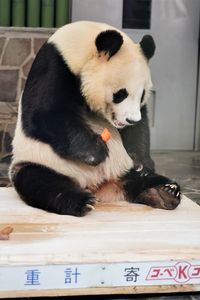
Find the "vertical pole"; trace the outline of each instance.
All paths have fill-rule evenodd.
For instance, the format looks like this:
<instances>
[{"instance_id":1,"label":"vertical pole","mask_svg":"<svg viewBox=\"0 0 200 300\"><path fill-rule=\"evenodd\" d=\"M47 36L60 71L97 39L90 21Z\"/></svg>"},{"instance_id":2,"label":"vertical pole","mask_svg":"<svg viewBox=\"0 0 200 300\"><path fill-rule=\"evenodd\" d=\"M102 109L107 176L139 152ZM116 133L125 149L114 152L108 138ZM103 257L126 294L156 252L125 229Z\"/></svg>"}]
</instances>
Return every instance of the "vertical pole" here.
<instances>
[{"instance_id":1,"label":"vertical pole","mask_svg":"<svg viewBox=\"0 0 200 300\"><path fill-rule=\"evenodd\" d=\"M56 3L56 27L60 27L68 23L69 23L69 1L67 0L57 0Z\"/></svg>"},{"instance_id":2,"label":"vertical pole","mask_svg":"<svg viewBox=\"0 0 200 300\"><path fill-rule=\"evenodd\" d=\"M41 27L54 27L54 0L42 0L42 14L41 23Z\"/></svg>"},{"instance_id":3,"label":"vertical pole","mask_svg":"<svg viewBox=\"0 0 200 300\"><path fill-rule=\"evenodd\" d=\"M40 0L28 0L27 3L27 26L30 27L39 27L40 25Z\"/></svg>"},{"instance_id":4,"label":"vertical pole","mask_svg":"<svg viewBox=\"0 0 200 300\"><path fill-rule=\"evenodd\" d=\"M21 27L25 26L25 0L13 0L12 3L13 3L12 14L12 26Z\"/></svg>"},{"instance_id":5,"label":"vertical pole","mask_svg":"<svg viewBox=\"0 0 200 300\"><path fill-rule=\"evenodd\" d=\"M10 26L10 0L0 0L0 26Z\"/></svg>"}]
</instances>

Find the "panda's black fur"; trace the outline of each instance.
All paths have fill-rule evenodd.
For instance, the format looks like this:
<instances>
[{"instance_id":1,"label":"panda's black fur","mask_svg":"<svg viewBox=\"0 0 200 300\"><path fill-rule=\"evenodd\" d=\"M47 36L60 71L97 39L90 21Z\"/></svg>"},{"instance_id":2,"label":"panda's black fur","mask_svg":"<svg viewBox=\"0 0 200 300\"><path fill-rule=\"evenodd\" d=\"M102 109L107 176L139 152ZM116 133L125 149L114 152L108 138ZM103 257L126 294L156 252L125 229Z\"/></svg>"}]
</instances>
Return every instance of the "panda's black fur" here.
<instances>
[{"instance_id":1,"label":"panda's black fur","mask_svg":"<svg viewBox=\"0 0 200 300\"><path fill-rule=\"evenodd\" d=\"M107 148L100 137L97 137L86 124L84 120L84 113L89 109L80 91L80 79L72 73L68 67L64 62L62 57L52 44L46 43L40 50L34 62L30 72L22 98L22 123L23 129L27 136L32 137L50 145L58 155L64 158L71 158L83 161L92 165L96 165L105 159L108 154ZM76 140L71 138L76 136Z\"/></svg>"},{"instance_id":2,"label":"panda's black fur","mask_svg":"<svg viewBox=\"0 0 200 300\"><path fill-rule=\"evenodd\" d=\"M22 130L26 137L48 145L60 157L65 160L71 160L78 163L90 165L94 168L104 162L109 155L109 149L98 133L94 132L86 121L87 115L91 113L91 109L81 91L81 78L71 70L54 44L47 42L42 47L36 57L29 74L21 101L21 114ZM83 216L89 211L95 203L95 197L89 187L83 189L75 179L34 161L19 160L11 165L10 176L15 188L23 200L29 205L52 212L77 216ZM149 152L149 126L146 106L142 106L141 110L142 118L135 126L129 126L119 130L126 150L135 162L134 166L122 175L118 180L128 201L146 204L156 208L173 209L179 204L180 200L179 186L168 178L158 175L154 171L154 165ZM110 60L120 48L123 40L120 34L113 30L108 30L104 42L104 33L100 33L96 41L97 51L102 52L103 50ZM147 59L151 58L155 49L150 38L143 39L141 46ZM150 48L148 51L148 43L149 39ZM109 40L109 31L111 39ZM112 39L116 40L114 44Z\"/></svg>"}]
</instances>

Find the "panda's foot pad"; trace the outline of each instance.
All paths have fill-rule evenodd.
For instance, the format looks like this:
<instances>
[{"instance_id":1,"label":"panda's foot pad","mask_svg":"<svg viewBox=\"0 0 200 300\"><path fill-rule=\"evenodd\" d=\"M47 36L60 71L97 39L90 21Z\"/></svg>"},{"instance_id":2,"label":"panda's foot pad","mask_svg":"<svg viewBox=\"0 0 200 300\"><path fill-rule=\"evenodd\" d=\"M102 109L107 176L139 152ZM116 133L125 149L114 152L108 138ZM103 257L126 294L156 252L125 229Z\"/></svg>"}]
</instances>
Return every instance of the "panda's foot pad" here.
<instances>
[{"instance_id":1,"label":"panda's foot pad","mask_svg":"<svg viewBox=\"0 0 200 300\"><path fill-rule=\"evenodd\" d=\"M137 198L137 202L145 204L155 208L165 209L168 210L172 210L176 208L179 204L181 200L181 196L180 189L179 185L175 183L171 183L169 184L165 184L150 188L140 194Z\"/></svg>"}]
</instances>

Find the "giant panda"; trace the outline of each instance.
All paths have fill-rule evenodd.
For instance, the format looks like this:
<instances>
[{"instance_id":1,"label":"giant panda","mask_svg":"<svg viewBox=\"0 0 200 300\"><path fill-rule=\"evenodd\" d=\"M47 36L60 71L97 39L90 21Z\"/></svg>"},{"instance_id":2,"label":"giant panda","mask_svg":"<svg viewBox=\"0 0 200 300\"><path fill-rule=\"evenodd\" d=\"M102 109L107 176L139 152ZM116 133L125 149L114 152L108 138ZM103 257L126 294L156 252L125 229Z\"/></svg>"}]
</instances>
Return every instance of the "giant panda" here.
<instances>
[{"instance_id":1,"label":"giant panda","mask_svg":"<svg viewBox=\"0 0 200 300\"><path fill-rule=\"evenodd\" d=\"M10 168L10 178L18 194L28 205L54 213L78 216L83 216L93 209L97 199L104 200L110 198L149 205L156 208L175 209L180 202L180 187L176 182L155 173L149 153L148 130L146 104L152 86L149 62L155 51L155 44L151 36L144 36L140 43L135 43L123 32L106 24L83 21L66 25L57 30L42 47L38 53L32 65L19 106L18 119L13 144L13 158ZM139 162L127 151L123 142L124 138L123 130L127 128L133 128L133 134L131 140L136 155L140 158L140 153L148 153L143 155ZM107 143L103 141L100 135L105 127L111 132L111 138Z\"/></svg>"}]
</instances>

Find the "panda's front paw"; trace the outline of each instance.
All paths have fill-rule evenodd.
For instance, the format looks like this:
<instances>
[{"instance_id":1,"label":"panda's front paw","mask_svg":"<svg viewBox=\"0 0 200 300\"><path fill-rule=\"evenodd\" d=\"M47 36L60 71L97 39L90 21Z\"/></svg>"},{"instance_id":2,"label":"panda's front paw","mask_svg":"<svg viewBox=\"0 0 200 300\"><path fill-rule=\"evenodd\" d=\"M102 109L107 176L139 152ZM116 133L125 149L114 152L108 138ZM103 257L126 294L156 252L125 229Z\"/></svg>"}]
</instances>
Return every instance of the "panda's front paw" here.
<instances>
[{"instance_id":1,"label":"panda's front paw","mask_svg":"<svg viewBox=\"0 0 200 300\"><path fill-rule=\"evenodd\" d=\"M88 143L87 148L83 156L83 161L87 164L94 166L98 165L99 164L105 160L108 156L108 148L106 144L99 135L94 135L93 140Z\"/></svg>"},{"instance_id":2,"label":"panda's front paw","mask_svg":"<svg viewBox=\"0 0 200 300\"><path fill-rule=\"evenodd\" d=\"M88 192L83 192L71 194L68 191L67 193L63 193L59 195L59 199L57 198L58 203L60 203L59 208L60 206L59 212L57 213L64 215L70 215L78 217L80 217L84 216L89 212L94 209L94 206L96 202L96 200L92 194Z\"/></svg>"},{"instance_id":3,"label":"panda's front paw","mask_svg":"<svg viewBox=\"0 0 200 300\"><path fill-rule=\"evenodd\" d=\"M152 207L157 208L169 210L173 210L174 209L180 204L181 198L180 186L176 183L169 183L165 184L150 188L138 195L137 200L138 202L146 204Z\"/></svg>"}]
</instances>

